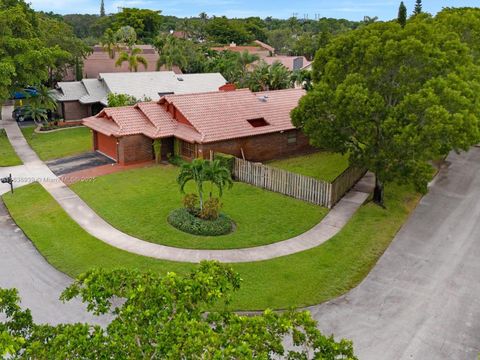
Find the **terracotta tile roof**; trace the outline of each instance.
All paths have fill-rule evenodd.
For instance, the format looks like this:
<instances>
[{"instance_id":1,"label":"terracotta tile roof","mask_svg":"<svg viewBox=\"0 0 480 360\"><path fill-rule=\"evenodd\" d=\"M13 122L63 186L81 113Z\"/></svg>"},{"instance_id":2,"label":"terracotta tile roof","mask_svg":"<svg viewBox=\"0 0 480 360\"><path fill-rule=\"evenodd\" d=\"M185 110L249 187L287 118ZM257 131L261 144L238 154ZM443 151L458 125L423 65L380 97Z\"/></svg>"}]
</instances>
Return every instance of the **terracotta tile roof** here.
<instances>
[{"instance_id":1,"label":"terracotta tile roof","mask_svg":"<svg viewBox=\"0 0 480 360\"><path fill-rule=\"evenodd\" d=\"M201 93L184 95L166 95L158 102L140 103L134 106L114 108L107 108L97 115L84 120L85 125L106 135L123 136L138 134L143 134L153 139L173 136L190 142L205 143L289 130L294 128L290 119L290 111L297 106L299 99L305 94L305 90L295 89L253 93L247 89L234 91ZM189 121L192 126L176 121L166 107L169 103L173 106ZM262 119L266 122L265 126L255 127L248 121Z\"/></svg>"}]
</instances>

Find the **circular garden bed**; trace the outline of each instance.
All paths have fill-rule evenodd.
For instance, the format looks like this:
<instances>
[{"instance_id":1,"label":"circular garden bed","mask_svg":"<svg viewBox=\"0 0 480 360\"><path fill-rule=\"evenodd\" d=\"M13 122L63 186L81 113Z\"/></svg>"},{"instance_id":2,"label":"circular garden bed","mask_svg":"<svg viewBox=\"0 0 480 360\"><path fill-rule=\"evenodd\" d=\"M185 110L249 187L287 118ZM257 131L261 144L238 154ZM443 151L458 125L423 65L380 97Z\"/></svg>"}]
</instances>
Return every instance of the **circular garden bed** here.
<instances>
[{"instance_id":1,"label":"circular garden bed","mask_svg":"<svg viewBox=\"0 0 480 360\"><path fill-rule=\"evenodd\" d=\"M204 220L190 213L187 209L182 208L173 210L169 215L167 219L170 225L181 231L194 235L209 236L217 236L229 234L234 230L234 223L229 217L224 214L220 214L216 220Z\"/></svg>"}]
</instances>

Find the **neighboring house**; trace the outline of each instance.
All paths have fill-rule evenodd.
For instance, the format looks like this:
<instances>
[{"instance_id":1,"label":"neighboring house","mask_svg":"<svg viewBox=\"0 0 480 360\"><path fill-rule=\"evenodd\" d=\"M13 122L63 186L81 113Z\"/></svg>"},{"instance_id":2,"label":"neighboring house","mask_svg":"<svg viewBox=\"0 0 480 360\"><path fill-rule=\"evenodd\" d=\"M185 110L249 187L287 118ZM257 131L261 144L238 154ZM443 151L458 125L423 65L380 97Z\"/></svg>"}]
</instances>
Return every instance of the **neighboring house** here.
<instances>
[{"instance_id":1,"label":"neighboring house","mask_svg":"<svg viewBox=\"0 0 480 360\"><path fill-rule=\"evenodd\" d=\"M232 43L229 45L217 47L213 47L210 49L217 51L230 51L242 53L242 52L246 51L251 54L256 55L262 58L264 57L271 56L275 53L275 49L272 47L260 41L254 40L255 45L243 46L239 46L234 43Z\"/></svg>"},{"instance_id":2,"label":"neighboring house","mask_svg":"<svg viewBox=\"0 0 480 360\"><path fill-rule=\"evenodd\" d=\"M126 94L136 97L137 99L148 98L154 101L167 94L184 94L214 91L225 85L226 81L220 73L191 74L184 74L178 75L170 71L148 72L101 73L98 79L86 79L76 82L59 82L53 94L59 103L58 110L60 116L67 120L75 120L98 114L108 103L107 98L109 93Z\"/></svg>"},{"instance_id":3,"label":"neighboring house","mask_svg":"<svg viewBox=\"0 0 480 360\"><path fill-rule=\"evenodd\" d=\"M260 58L268 64L271 65L277 62L279 62L287 68L292 71L304 69L309 67L311 63L303 56L285 56L281 55L283 56L264 57Z\"/></svg>"},{"instance_id":4,"label":"neighboring house","mask_svg":"<svg viewBox=\"0 0 480 360\"><path fill-rule=\"evenodd\" d=\"M297 106L299 99L306 93L300 89L291 89L254 93L247 89L231 91L223 91L185 95L166 95L157 102L140 103L134 106L114 108L106 108L97 115L83 120L84 125L92 129L94 149L110 157L121 164L150 160L154 158L153 141L161 140L162 158L166 159L169 153L188 159L199 157L209 158L212 152L221 152L255 161L264 161L312 151L306 136L291 124L290 111Z\"/></svg>"}]
</instances>

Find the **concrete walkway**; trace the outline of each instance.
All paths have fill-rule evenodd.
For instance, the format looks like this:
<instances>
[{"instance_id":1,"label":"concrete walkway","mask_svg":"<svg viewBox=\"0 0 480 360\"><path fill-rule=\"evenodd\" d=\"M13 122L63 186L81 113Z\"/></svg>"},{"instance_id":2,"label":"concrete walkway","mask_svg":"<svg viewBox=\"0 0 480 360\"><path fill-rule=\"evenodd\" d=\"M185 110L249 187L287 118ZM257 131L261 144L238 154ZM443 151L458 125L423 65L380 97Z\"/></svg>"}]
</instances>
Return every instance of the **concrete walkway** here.
<instances>
[{"instance_id":1,"label":"concrete walkway","mask_svg":"<svg viewBox=\"0 0 480 360\"><path fill-rule=\"evenodd\" d=\"M57 201L70 217L91 235L110 245L123 250L140 255L165 260L195 263L205 260L216 260L227 263L249 262L267 260L300 252L319 246L339 232L355 212L365 201L371 188L372 177L368 175L337 204L320 223L310 230L296 237L283 241L267 245L250 248L226 250L206 250L184 249L160 245L144 241L119 231L100 217L75 193L60 180L37 156L27 143L16 122L11 119L12 107L3 106L2 111L3 125L13 147L24 163L24 167L29 173L32 179L39 182ZM14 177L19 175L12 173Z\"/></svg>"}]
</instances>

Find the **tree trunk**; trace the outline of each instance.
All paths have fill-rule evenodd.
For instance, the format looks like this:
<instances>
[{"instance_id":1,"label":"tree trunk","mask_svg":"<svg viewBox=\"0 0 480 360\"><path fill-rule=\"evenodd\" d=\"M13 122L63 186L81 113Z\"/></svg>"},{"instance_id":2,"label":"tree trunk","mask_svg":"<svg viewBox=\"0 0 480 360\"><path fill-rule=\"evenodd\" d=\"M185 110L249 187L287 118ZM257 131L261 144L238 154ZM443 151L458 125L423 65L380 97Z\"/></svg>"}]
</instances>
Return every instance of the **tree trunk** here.
<instances>
[{"instance_id":1,"label":"tree trunk","mask_svg":"<svg viewBox=\"0 0 480 360\"><path fill-rule=\"evenodd\" d=\"M203 186L201 184L197 184L198 188L199 200L200 210L203 210Z\"/></svg>"},{"instance_id":2,"label":"tree trunk","mask_svg":"<svg viewBox=\"0 0 480 360\"><path fill-rule=\"evenodd\" d=\"M373 202L378 205L379 205L384 208L385 208L384 201L384 187L383 182L379 179L378 175L376 175L375 180L375 186L373 196Z\"/></svg>"}]
</instances>

